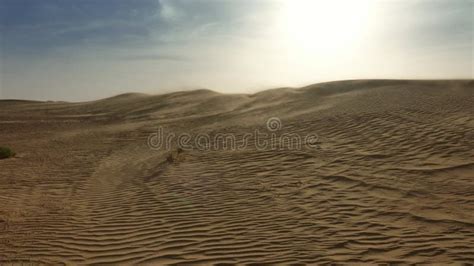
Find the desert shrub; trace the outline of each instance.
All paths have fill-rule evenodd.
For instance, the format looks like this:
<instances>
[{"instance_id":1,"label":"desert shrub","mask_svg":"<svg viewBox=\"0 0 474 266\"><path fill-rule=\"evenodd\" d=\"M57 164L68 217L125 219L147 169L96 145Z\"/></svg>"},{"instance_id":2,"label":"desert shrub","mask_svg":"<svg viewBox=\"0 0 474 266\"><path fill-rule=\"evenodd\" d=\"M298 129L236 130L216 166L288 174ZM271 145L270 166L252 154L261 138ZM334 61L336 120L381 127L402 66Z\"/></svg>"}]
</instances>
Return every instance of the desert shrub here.
<instances>
[{"instance_id":1,"label":"desert shrub","mask_svg":"<svg viewBox=\"0 0 474 266\"><path fill-rule=\"evenodd\" d=\"M167 157L167 162L170 163L174 162L174 159L172 154L169 154Z\"/></svg>"},{"instance_id":2,"label":"desert shrub","mask_svg":"<svg viewBox=\"0 0 474 266\"><path fill-rule=\"evenodd\" d=\"M5 147L0 147L0 159L4 159L9 158L15 156L15 152L10 149L11 148Z\"/></svg>"}]
</instances>

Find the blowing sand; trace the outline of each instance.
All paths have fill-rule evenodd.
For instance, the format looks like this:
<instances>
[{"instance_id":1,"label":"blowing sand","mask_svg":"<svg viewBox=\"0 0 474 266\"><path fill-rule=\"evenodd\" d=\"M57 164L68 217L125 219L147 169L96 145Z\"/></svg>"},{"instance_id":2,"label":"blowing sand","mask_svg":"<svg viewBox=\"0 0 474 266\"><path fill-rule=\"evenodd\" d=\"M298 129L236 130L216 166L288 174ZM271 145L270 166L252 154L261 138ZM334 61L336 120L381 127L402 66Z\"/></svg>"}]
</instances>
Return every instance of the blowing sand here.
<instances>
[{"instance_id":1,"label":"blowing sand","mask_svg":"<svg viewBox=\"0 0 474 266\"><path fill-rule=\"evenodd\" d=\"M282 88L249 95L231 95L202 90L159 95L127 94L93 102L75 103L0 100L0 146L9 146L17 152L16 158L0 160L0 263L67 263L214 264L221 263L268 264L345 262L352 263L473 263L474 257L474 81L412 81L363 80L323 83L297 89ZM317 134L317 147L302 146L298 149L259 149L251 138L246 149L186 150L179 153L175 142L170 149L149 149L148 138L160 127L168 133L189 135L231 133L239 139L245 134L258 130L265 133L267 120L272 117L282 121L277 133Z\"/></svg>"}]
</instances>

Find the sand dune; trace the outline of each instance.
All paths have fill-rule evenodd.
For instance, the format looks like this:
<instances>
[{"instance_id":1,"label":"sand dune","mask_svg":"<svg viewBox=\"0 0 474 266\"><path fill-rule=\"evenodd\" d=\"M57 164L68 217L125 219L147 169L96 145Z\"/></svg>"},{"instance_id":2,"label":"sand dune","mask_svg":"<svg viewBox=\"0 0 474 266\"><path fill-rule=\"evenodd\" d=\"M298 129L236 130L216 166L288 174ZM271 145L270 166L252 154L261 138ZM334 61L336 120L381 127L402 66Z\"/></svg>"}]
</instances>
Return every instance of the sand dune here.
<instances>
[{"instance_id":1,"label":"sand dune","mask_svg":"<svg viewBox=\"0 0 474 266\"><path fill-rule=\"evenodd\" d=\"M179 92L162 95L127 94L97 101L77 103L0 100L0 146L11 146L17 153L17 157L0 161L0 263L82 264L86 263L197 264L240 263L247 264L334 263L469 263L474 261L474 86L473 80L446 81L360 80L323 83L297 89L283 88L252 94L222 94L207 90ZM160 127L170 133L205 134L232 133L238 138L257 129L269 133L265 123L272 117L278 117L282 125L277 133L318 134L317 147L303 146L299 149L258 149L253 138L245 149L188 150L179 153L175 142L171 149L149 149L148 138Z\"/></svg>"}]
</instances>

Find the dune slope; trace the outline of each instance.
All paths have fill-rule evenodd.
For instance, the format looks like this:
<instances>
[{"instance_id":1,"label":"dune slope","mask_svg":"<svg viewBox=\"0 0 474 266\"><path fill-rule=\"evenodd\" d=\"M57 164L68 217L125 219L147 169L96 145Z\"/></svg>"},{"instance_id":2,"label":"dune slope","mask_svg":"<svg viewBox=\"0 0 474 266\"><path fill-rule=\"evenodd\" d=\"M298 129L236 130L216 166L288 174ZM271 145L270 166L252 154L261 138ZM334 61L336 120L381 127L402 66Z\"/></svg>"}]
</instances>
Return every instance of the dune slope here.
<instances>
[{"instance_id":1,"label":"dune slope","mask_svg":"<svg viewBox=\"0 0 474 266\"><path fill-rule=\"evenodd\" d=\"M18 155L14 159L0 160L0 263L58 263L73 264L96 263L185 264L243 263L248 264L353 262L358 263L466 263L474 261L474 96L473 80L438 81L359 80L322 83L297 89L283 88L253 94L229 95L203 90L158 95L128 94L92 102L78 103L16 101L0 101L0 145L14 148ZM213 141L217 134L233 134L237 144L243 144L245 134L259 131L266 134L260 141L287 134L295 134L303 139L301 147L258 147L256 138L250 137L244 149L232 149L211 141L212 150L193 147L180 151L175 140L169 147L150 148L149 139L160 130L163 134L209 135ZM266 126L270 117L279 123L273 132ZM318 138L308 146L303 137L315 134Z\"/></svg>"}]
</instances>

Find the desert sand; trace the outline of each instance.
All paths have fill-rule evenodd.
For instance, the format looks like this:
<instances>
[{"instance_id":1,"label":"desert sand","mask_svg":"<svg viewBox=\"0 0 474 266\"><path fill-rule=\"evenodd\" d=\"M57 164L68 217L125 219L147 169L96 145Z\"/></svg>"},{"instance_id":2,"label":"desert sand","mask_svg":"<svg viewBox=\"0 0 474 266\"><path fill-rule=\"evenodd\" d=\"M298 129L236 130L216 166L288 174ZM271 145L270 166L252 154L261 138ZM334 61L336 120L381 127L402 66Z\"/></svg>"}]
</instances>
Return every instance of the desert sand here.
<instances>
[{"instance_id":1,"label":"desert sand","mask_svg":"<svg viewBox=\"0 0 474 266\"><path fill-rule=\"evenodd\" d=\"M322 83L300 88L280 88L252 94L223 94L207 90L186 91L161 95L127 94L96 101L76 103L0 100L0 146L12 147L18 153L15 158L0 160L0 263L90 264L95 263L205 265L223 263L261 264L376 263L474 263L474 80L433 81L387 80L357 80ZM267 120L273 116L282 121L278 133L317 134L317 146L294 149L259 149L252 144L244 149L189 150L179 151L176 143L169 149L150 149L148 139L160 127L170 133L203 134L232 133L238 137L258 129L265 133Z\"/></svg>"}]
</instances>

